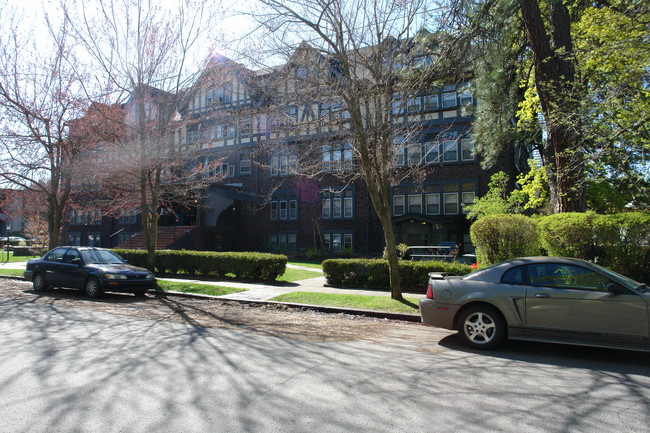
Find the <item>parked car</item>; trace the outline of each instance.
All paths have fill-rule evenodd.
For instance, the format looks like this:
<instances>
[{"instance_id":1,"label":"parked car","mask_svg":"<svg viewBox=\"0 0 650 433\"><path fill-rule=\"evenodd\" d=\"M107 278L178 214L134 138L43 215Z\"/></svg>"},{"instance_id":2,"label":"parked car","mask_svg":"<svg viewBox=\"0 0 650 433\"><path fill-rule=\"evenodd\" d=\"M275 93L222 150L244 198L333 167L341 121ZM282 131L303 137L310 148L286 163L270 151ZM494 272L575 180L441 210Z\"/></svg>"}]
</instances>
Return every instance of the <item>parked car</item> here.
<instances>
[{"instance_id":1,"label":"parked car","mask_svg":"<svg viewBox=\"0 0 650 433\"><path fill-rule=\"evenodd\" d=\"M462 277L430 272L426 298L420 300L420 310L423 323L457 331L465 344L476 349L492 349L507 339L537 341L650 351L650 291L647 286L597 265L582 260L556 257L532 257L511 260L474 272Z\"/></svg>"},{"instance_id":2,"label":"parked car","mask_svg":"<svg viewBox=\"0 0 650 433\"><path fill-rule=\"evenodd\" d=\"M156 288L156 280L152 272L129 264L117 254L107 249L91 247L58 247L53 249L40 258L28 260L24 275L24 279L33 282L33 291L40 292L46 290L50 287L59 287L74 288L82 290L91 298L96 298L104 291L133 293L137 296L143 296L147 290Z\"/></svg>"}]
</instances>

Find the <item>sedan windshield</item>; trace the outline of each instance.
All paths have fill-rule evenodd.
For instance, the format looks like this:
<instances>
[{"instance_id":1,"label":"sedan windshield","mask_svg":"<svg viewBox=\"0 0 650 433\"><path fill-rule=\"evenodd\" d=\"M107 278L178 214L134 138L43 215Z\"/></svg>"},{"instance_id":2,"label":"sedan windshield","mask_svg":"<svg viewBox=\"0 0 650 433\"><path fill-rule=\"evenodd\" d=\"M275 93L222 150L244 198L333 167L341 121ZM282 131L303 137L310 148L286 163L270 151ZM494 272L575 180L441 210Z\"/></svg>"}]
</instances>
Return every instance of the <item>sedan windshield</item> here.
<instances>
[{"instance_id":1,"label":"sedan windshield","mask_svg":"<svg viewBox=\"0 0 650 433\"><path fill-rule=\"evenodd\" d=\"M108 250L81 250L81 254L83 259L86 264L120 264L125 263L123 259L114 253Z\"/></svg>"}]
</instances>

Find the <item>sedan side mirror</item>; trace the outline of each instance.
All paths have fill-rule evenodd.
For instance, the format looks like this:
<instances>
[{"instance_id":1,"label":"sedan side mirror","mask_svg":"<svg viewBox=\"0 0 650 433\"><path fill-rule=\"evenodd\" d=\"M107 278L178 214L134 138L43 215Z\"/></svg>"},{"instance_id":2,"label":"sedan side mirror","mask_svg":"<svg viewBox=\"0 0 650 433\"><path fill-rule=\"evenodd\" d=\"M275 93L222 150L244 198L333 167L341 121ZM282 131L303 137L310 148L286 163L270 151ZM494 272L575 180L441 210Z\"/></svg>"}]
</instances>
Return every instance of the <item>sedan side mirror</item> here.
<instances>
[{"instance_id":1,"label":"sedan side mirror","mask_svg":"<svg viewBox=\"0 0 650 433\"><path fill-rule=\"evenodd\" d=\"M617 283L612 282L607 285L607 288L608 292L613 293L611 294L619 295L628 293L628 291L621 285Z\"/></svg>"}]
</instances>

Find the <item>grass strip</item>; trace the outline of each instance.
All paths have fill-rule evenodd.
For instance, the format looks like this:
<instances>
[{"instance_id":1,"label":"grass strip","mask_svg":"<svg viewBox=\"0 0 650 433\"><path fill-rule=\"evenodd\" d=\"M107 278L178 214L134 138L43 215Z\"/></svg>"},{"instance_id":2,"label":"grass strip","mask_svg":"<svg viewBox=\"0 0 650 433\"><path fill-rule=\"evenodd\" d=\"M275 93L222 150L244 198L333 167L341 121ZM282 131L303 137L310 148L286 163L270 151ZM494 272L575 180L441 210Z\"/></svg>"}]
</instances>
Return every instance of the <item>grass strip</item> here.
<instances>
[{"instance_id":1,"label":"grass strip","mask_svg":"<svg viewBox=\"0 0 650 433\"><path fill-rule=\"evenodd\" d=\"M418 298L405 298L404 302L394 300L387 296L334 294L315 292L293 292L277 296L270 300L274 301L327 306L360 309L406 313L419 313Z\"/></svg>"},{"instance_id":2,"label":"grass strip","mask_svg":"<svg viewBox=\"0 0 650 433\"><path fill-rule=\"evenodd\" d=\"M309 271L305 270L288 268L287 266L283 275L279 276L276 281L290 282L302 280L312 278L323 276L322 272Z\"/></svg>"},{"instance_id":3,"label":"grass strip","mask_svg":"<svg viewBox=\"0 0 650 433\"><path fill-rule=\"evenodd\" d=\"M245 291L246 289L227 287L189 282L182 282L162 280L158 280L158 285L162 290L169 291L173 291L187 293L205 294L206 295L218 296Z\"/></svg>"},{"instance_id":4,"label":"grass strip","mask_svg":"<svg viewBox=\"0 0 650 433\"><path fill-rule=\"evenodd\" d=\"M0 275L19 276L23 277L24 270L20 269L0 269Z\"/></svg>"},{"instance_id":5,"label":"grass strip","mask_svg":"<svg viewBox=\"0 0 650 433\"><path fill-rule=\"evenodd\" d=\"M322 262L320 261L289 261L288 264L307 267L319 269L323 270L322 269Z\"/></svg>"}]
</instances>

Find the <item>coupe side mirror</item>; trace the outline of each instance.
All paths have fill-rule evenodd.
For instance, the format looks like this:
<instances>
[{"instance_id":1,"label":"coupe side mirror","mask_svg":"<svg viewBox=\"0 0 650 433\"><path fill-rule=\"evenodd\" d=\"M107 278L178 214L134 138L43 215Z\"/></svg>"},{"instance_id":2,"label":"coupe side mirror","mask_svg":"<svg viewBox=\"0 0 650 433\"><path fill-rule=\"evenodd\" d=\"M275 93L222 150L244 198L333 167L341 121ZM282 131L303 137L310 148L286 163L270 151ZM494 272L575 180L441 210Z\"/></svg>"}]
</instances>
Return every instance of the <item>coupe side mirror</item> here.
<instances>
[{"instance_id":1,"label":"coupe side mirror","mask_svg":"<svg viewBox=\"0 0 650 433\"><path fill-rule=\"evenodd\" d=\"M612 282L607 285L607 289L610 293L618 295L625 294L629 292L621 285L617 283Z\"/></svg>"}]
</instances>

